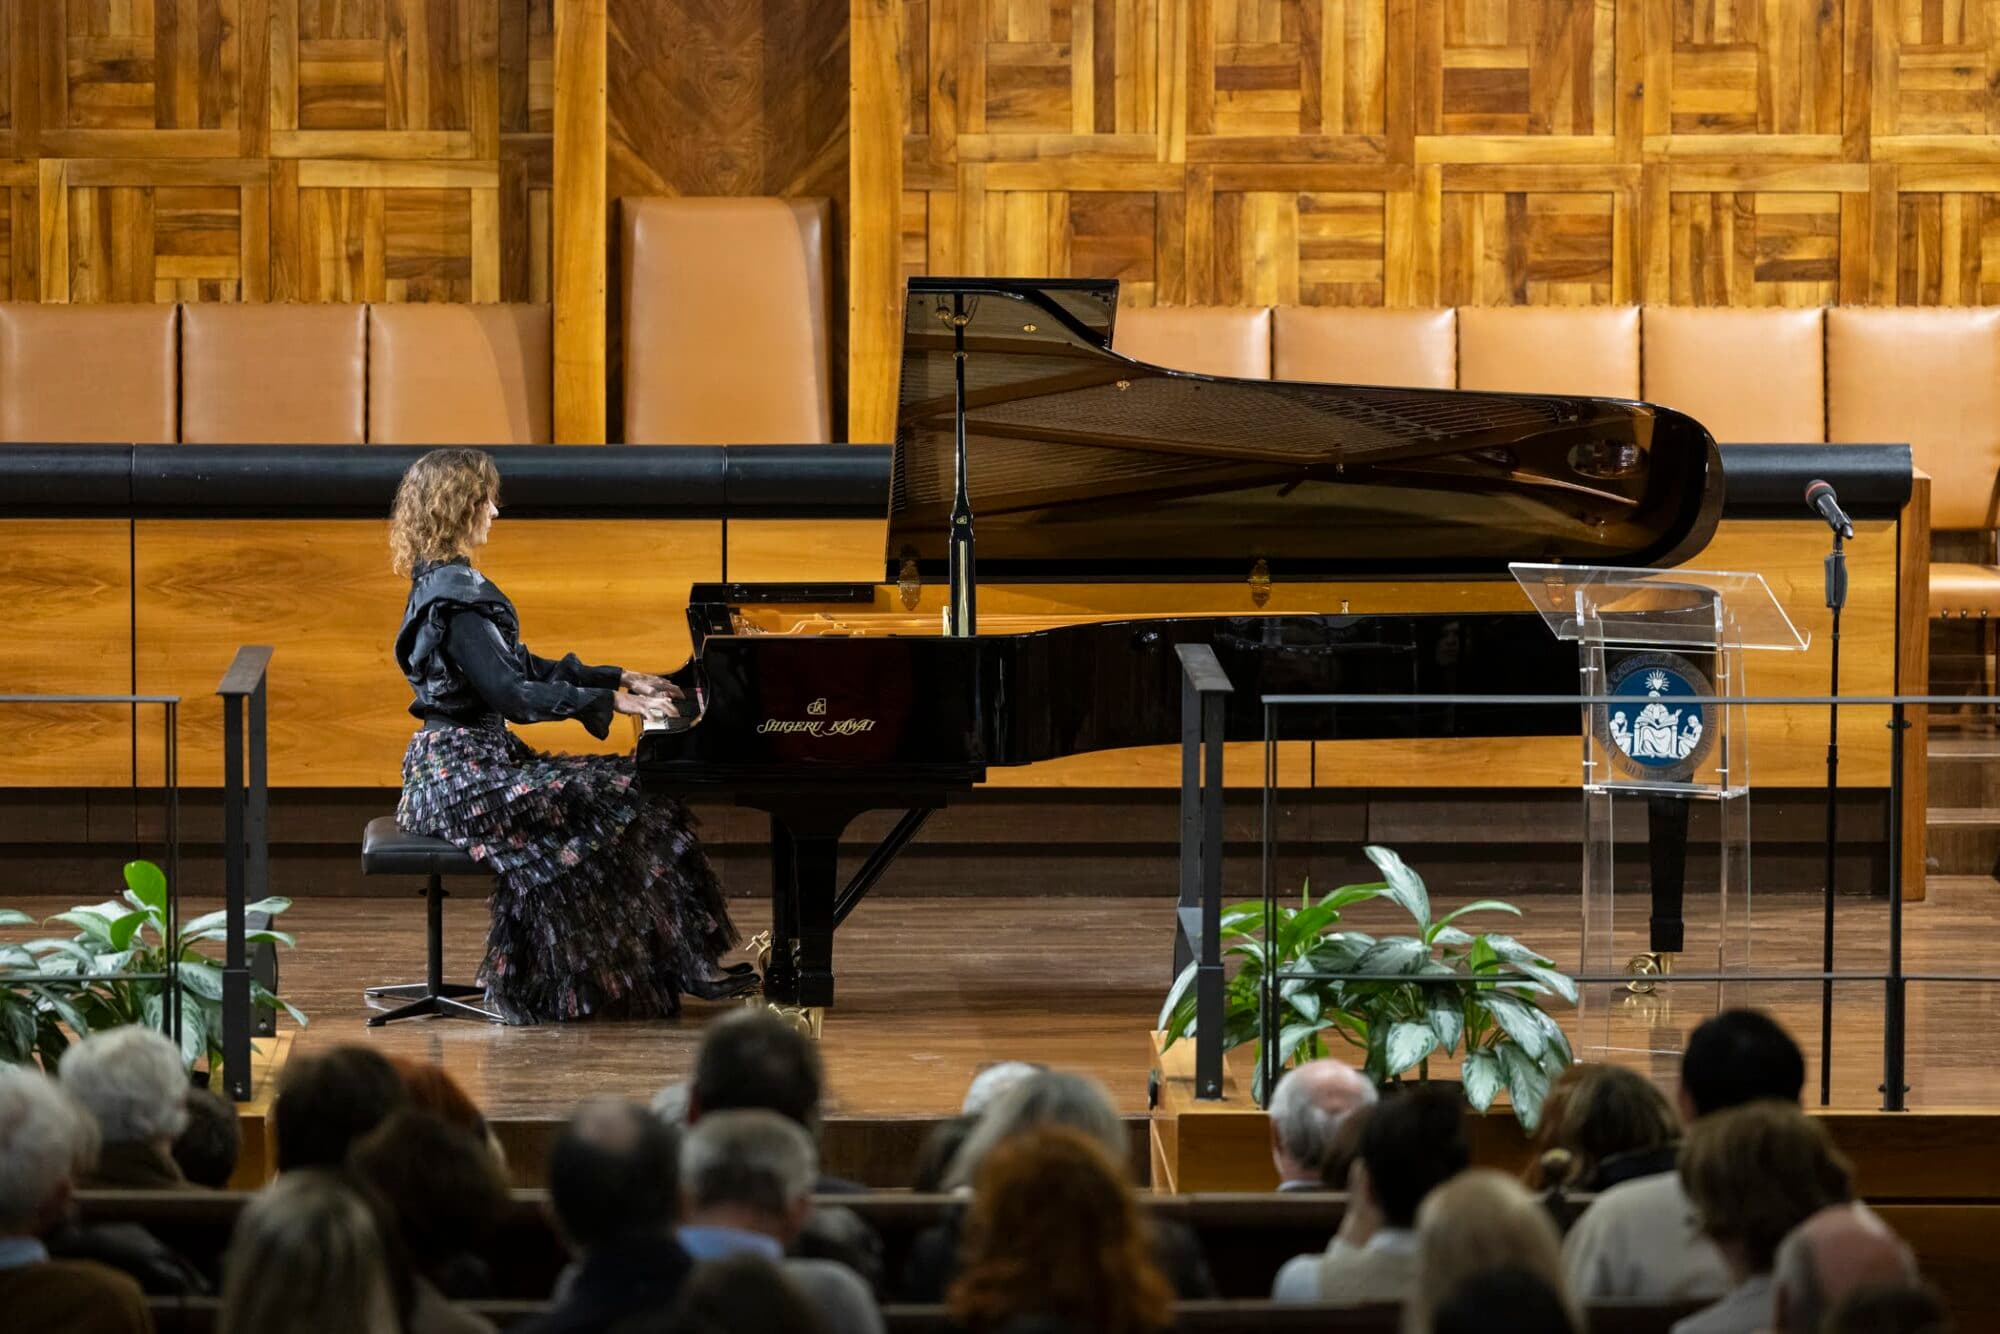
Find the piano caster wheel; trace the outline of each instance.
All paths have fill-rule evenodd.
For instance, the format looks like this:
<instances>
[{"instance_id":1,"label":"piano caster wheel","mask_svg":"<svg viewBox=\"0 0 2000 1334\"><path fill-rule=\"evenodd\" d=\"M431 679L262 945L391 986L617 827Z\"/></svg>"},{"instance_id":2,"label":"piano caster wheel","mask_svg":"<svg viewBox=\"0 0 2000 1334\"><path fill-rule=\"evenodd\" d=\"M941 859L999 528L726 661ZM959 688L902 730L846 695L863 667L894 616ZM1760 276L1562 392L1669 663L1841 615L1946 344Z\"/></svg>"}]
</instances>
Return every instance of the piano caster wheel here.
<instances>
[{"instance_id":1,"label":"piano caster wheel","mask_svg":"<svg viewBox=\"0 0 2000 1334\"><path fill-rule=\"evenodd\" d=\"M825 1008L817 1006L799 1007L772 1002L765 1005L768 1010L795 1028L800 1033L815 1042L821 1040Z\"/></svg>"},{"instance_id":2,"label":"piano caster wheel","mask_svg":"<svg viewBox=\"0 0 2000 1334\"><path fill-rule=\"evenodd\" d=\"M1658 983L1647 979L1666 976L1671 970L1672 955L1654 952L1647 952L1633 956L1628 962L1626 970L1633 980L1626 984L1626 990L1634 995L1652 995L1658 990Z\"/></svg>"},{"instance_id":3,"label":"piano caster wheel","mask_svg":"<svg viewBox=\"0 0 2000 1334\"><path fill-rule=\"evenodd\" d=\"M771 932L765 931L754 934L743 948L755 963L760 974L768 973L772 952L773 942Z\"/></svg>"}]
</instances>

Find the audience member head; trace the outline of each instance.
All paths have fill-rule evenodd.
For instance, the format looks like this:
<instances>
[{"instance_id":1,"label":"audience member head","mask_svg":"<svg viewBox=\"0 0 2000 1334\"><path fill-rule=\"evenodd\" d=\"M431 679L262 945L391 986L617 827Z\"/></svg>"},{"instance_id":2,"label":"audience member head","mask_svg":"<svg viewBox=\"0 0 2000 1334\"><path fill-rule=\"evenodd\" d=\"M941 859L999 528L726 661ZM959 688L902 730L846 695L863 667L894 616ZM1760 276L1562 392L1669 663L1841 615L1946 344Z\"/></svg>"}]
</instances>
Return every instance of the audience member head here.
<instances>
[{"instance_id":1,"label":"audience member head","mask_svg":"<svg viewBox=\"0 0 2000 1334\"><path fill-rule=\"evenodd\" d=\"M1036 1063L1020 1061L1003 1061L988 1066L978 1071L970 1082L961 1104L961 1115L976 1117L1009 1089L1043 1071L1046 1067Z\"/></svg>"},{"instance_id":2,"label":"audience member head","mask_svg":"<svg viewBox=\"0 0 2000 1334\"><path fill-rule=\"evenodd\" d=\"M582 1103L556 1138L549 1157L549 1194L557 1224L572 1246L583 1252L630 1237L659 1233L671 1228L678 1215L677 1132L641 1106L615 1098L595 1097Z\"/></svg>"},{"instance_id":3,"label":"audience member head","mask_svg":"<svg viewBox=\"0 0 2000 1334\"><path fill-rule=\"evenodd\" d=\"M1340 1126L1352 1111L1375 1102L1378 1096L1374 1082L1347 1064L1331 1058L1304 1062L1282 1075L1268 1105L1272 1161L1282 1182L1305 1182L1320 1186L1324 1168Z\"/></svg>"},{"instance_id":4,"label":"audience member head","mask_svg":"<svg viewBox=\"0 0 2000 1334\"><path fill-rule=\"evenodd\" d=\"M671 1334L821 1334L826 1328L821 1316L780 1265L758 1254L738 1253L698 1265L683 1284L674 1307L665 1320L651 1319L640 1328Z\"/></svg>"},{"instance_id":5,"label":"audience member head","mask_svg":"<svg viewBox=\"0 0 2000 1334\"><path fill-rule=\"evenodd\" d=\"M331 1172L310 1169L286 1175L253 1198L240 1215L225 1259L225 1281L218 1330L223 1334L398 1334L400 1326L388 1245L368 1204Z\"/></svg>"},{"instance_id":6,"label":"audience member head","mask_svg":"<svg viewBox=\"0 0 2000 1334\"><path fill-rule=\"evenodd\" d=\"M1851 1171L1822 1126L1793 1103L1764 1101L1706 1115L1691 1127L1679 1158L1679 1174L1703 1229L1716 1243L1738 1278L1771 1272L1777 1249L1786 1235L1822 1209L1850 1199Z\"/></svg>"},{"instance_id":7,"label":"audience member head","mask_svg":"<svg viewBox=\"0 0 2000 1334\"><path fill-rule=\"evenodd\" d=\"M1579 1334L1581 1327L1558 1287L1540 1273L1516 1265L1478 1271L1461 1280L1439 1299L1427 1328L1412 1324L1406 1326L1417 1334Z\"/></svg>"},{"instance_id":8,"label":"audience member head","mask_svg":"<svg viewBox=\"0 0 2000 1334\"><path fill-rule=\"evenodd\" d=\"M1860 1204L1838 1204L1821 1210L1789 1233L1780 1245L1775 1258L1774 1330L1779 1334L1819 1334L1834 1303L1852 1289L1871 1284L1891 1285L1915 1283L1919 1276L1912 1252L1875 1214Z\"/></svg>"},{"instance_id":9,"label":"audience member head","mask_svg":"<svg viewBox=\"0 0 2000 1334\"><path fill-rule=\"evenodd\" d=\"M654 1114L668 1124L677 1128L684 1127L688 1123L690 1084L685 1080L675 1080L661 1087L651 1100L650 1109Z\"/></svg>"},{"instance_id":10,"label":"audience member head","mask_svg":"<svg viewBox=\"0 0 2000 1334\"><path fill-rule=\"evenodd\" d=\"M703 1032L688 1097L688 1117L691 1122L716 1111L755 1109L773 1111L796 1122L817 1137L823 1086L823 1070L817 1045L794 1025L767 1010L741 1009L717 1019Z\"/></svg>"},{"instance_id":11,"label":"audience member head","mask_svg":"<svg viewBox=\"0 0 2000 1334\"><path fill-rule=\"evenodd\" d=\"M771 1111L745 1110L704 1115L683 1137L679 1163L684 1221L689 1224L727 1226L768 1235L789 1246L797 1237L812 1209L811 1194L817 1175L817 1153L811 1137L796 1122Z\"/></svg>"},{"instance_id":12,"label":"audience member head","mask_svg":"<svg viewBox=\"0 0 2000 1334\"><path fill-rule=\"evenodd\" d=\"M172 1154L182 1173L191 1184L216 1189L225 1188L233 1176L241 1151L241 1130L239 1118L233 1104L207 1089L189 1088L186 1101L187 1123L172 1145Z\"/></svg>"},{"instance_id":13,"label":"audience member head","mask_svg":"<svg viewBox=\"0 0 2000 1334\"><path fill-rule=\"evenodd\" d=\"M348 1157L348 1171L375 1196L394 1221L411 1265L435 1282L452 1263L475 1249L505 1215L511 1202L499 1165L484 1140L430 1112L406 1107L391 1114L383 1123L355 1144Z\"/></svg>"},{"instance_id":14,"label":"audience member head","mask_svg":"<svg viewBox=\"0 0 2000 1334\"><path fill-rule=\"evenodd\" d=\"M996 1330L1021 1317L1040 1317L1099 1334L1131 1334L1168 1328L1172 1321L1172 1290L1157 1266L1122 1166L1092 1136L1069 1127L1048 1124L1001 1141L980 1164L962 1245L960 1275L948 1291L947 1304L959 1325L975 1334Z\"/></svg>"},{"instance_id":15,"label":"audience member head","mask_svg":"<svg viewBox=\"0 0 2000 1334\"><path fill-rule=\"evenodd\" d=\"M1537 1188L1563 1187L1594 1191L1605 1188L1606 1165L1634 1155L1666 1155L1680 1138L1681 1125L1670 1101L1645 1077L1618 1065L1574 1064L1563 1070L1544 1103L1528 1185Z\"/></svg>"},{"instance_id":16,"label":"audience member head","mask_svg":"<svg viewBox=\"0 0 2000 1334\"><path fill-rule=\"evenodd\" d=\"M1044 1070L1013 1085L991 1103L958 1150L943 1184L950 1190L972 1185L983 1160L1002 1142L1041 1126L1066 1126L1084 1133L1100 1145L1114 1162L1123 1162L1128 1151L1126 1132L1103 1087L1094 1080L1074 1073Z\"/></svg>"},{"instance_id":17,"label":"audience member head","mask_svg":"<svg viewBox=\"0 0 2000 1334\"><path fill-rule=\"evenodd\" d=\"M388 1060L404 1087L408 1106L431 1114L481 1140L487 1139L490 1133L487 1121L479 1107L456 1080L440 1065L399 1056L388 1056Z\"/></svg>"},{"instance_id":18,"label":"audience member head","mask_svg":"<svg viewBox=\"0 0 2000 1334\"><path fill-rule=\"evenodd\" d=\"M1383 1098L1374 1108L1361 1135L1356 1188L1363 1189L1380 1211L1386 1227L1412 1229L1421 1202L1432 1190L1465 1169L1469 1160L1461 1096L1456 1091L1420 1084Z\"/></svg>"},{"instance_id":19,"label":"audience member head","mask_svg":"<svg viewBox=\"0 0 2000 1334\"><path fill-rule=\"evenodd\" d=\"M304 1168L340 1168L351 1146L408 1101L407 1091L393 1064L371 1048L349 1045L289 1060L281 1076L271 1116L276 1145L276 1166L281 1173Z\"/></svg>"},{"instance_id":20,"label":"audience member head","mask_svg":"<svg viewBox=\"0 0 2000 1334\"><path fill-rule=\"evenodd\" d=\"M945 1182L956 1156L980 1118L975 1115L961 1115L933 1124L919 1149L912 1173L911 1189L919 1193L935 1193L946 1189Z\"/></svg>"},{"instance_id":21,"label":"audience member head","mask_svg":"<svg viewBox=\"0 0 2000 1334\"><path fill-rule=\"evenodd\" d=\"M1490 1169L1470 1169L1432 1189L1417 1211L1417 1272L1409 1302L1409 1328L1418 1332L1430 1329L1432 1305L1472 1277L1493 1270L1520 1271L1539 1279L1557 1295L1558 1306L1566 1311L1573 1326L1579 1320L1564 1298L1561 1243L1555 1224L1542 1203L1514 1178Z\"/></svg>"},{"instance_id":22,"label":"audience member head","mask_svg":"<svg viewBox=\"0 0 2000 1334\"><path fill-rule=\"evenodd\" d=\"M97 1144L94 1124L75 1098L33 1065L0 1065L0 1237L41 1237L63 1220L77 1177L91 1167Z\"/></svg>"},{"instance_id":23,"label":"audience member head","mask_svg":"<svg viewBox=\"0 0 2000 1334\"><path fill-rule=\"evenodd\" d=\"M1327 1190L1347 1191L1354 1162L1358 1160L1362 1138L1379 1102L1357 1107L1343 1118L1330 1143L1321 1168L1321 1186Z\"/></svg>"},{"instance_id":24,"label":"audience member head","mask_svg":"<svg viewBox=\"0 0 2000 1334\"><path fill-rule=\"evenodd\" d=\"M93 1116L106 1144L142 1143L155 1145L165 1153L186 1124L189 1083L178 1046L162 1033L143 1026L129 1025L96 1032L77 1041L64 1054L60 1066L61 1083Z\"/></svg>"},{"instance_id":25,"label":"audience member head","mask_svg":"<svg viewBox=\"0 0 2000 1334\"><path fill-rule=\"evenodd\" d=\"M1927 1284L1864 1285L1849 1292L1835 1303L1823 1328L1824 1334L1951 1334L1953 1323L1940 1297Z\"/></svg>"},{"instance_id":26,"label":"audience member head","mask_svg":"<svg viewBox=\"0 0 2000 1334\"><path fill-rule=\"evenodd\" d=\"M1804 1059L1795 1041L1773 1020L1761 1011L1734 1008L1705 1021L1692 1032L1681 1061L1681 1114L1688 1121L1719 1111L1759 1100L1779 1100L1797 1104L1804 1081Z\"/></svg>"}]
</instances>

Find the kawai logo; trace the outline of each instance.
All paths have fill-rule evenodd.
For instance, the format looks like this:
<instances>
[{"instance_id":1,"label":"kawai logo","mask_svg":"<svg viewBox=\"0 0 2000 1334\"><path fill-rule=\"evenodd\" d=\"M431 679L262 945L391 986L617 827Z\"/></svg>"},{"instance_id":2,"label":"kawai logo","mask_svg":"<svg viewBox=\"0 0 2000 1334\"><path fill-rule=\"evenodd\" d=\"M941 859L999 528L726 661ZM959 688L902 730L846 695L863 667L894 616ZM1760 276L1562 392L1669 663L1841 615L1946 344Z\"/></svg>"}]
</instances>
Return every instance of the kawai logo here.
<instances>
[{"instance_id":1,"label":"kawai logo","mask_svg":"<svg viewBox=\"0 0 2000 1334\"><path fill-rule=\"evenodd\" d=\"M755 728L756 734L801 734L816 737L833 737L857 735L871 731L876 725L876 720L867 718L827 719L827 699L820 696L806 707L807 719L766 719Z\"/></svg>"}]
</instances>

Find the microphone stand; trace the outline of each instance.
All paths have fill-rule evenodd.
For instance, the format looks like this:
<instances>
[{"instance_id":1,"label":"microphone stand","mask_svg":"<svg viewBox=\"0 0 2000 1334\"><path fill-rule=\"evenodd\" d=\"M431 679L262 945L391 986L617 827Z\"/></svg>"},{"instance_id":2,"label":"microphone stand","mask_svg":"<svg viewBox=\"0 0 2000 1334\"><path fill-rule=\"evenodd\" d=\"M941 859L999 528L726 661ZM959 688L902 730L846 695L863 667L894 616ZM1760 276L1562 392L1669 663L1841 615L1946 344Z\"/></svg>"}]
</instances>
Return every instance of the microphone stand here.
<instances>
[{"instance_id":1,"label":"microphone stand","mask_svg":"<svg viewBox=\"0 0 2000 1334\"><path fill-rule=\"evenodd\" d=\"M966 368L965 329L970 317L963 293L953 293L953 311L944 318L954 335L954 407L955 491L953 508L949 520L948 555L949 569L948 635L968 638L976 633L976 593L974 519L969 499L969 474L966 429Z\"/></svg>"},{"instance_id":2,"label":"microphone stand","mask_svg":"<svg viewBox=\"0 0 2000 1334\"><path fill-rule=\"evenodd\" d=\"M1837 787L1841 618L1848 587L1842 529L1835 525L1832 550L1825 560L1825 604L1832 612L1829 721L1827 757L1823 908L1823 972L1830 975L1835 965L1835 883L1837 848L1838 791ZM1833 983L1829 976L1823 977L1820 1070L1820 1105L1829 1105L1833 1010Z\"/></svg>"}]
</instances>

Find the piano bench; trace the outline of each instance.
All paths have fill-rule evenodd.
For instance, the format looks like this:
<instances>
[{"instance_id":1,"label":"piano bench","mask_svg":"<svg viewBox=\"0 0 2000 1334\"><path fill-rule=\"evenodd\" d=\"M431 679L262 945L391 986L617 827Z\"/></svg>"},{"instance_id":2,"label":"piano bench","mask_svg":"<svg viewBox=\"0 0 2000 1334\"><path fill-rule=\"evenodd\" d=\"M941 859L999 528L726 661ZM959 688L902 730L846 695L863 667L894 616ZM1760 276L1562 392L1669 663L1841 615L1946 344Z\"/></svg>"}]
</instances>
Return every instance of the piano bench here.
<instances>
[{"instance_id":1,"label":"piano bench","mask_svg":"<svg viewBox=\"0 0 2000 1334\"><path fill-rule=\"evenodd\" d=\"M372 819L365 828L362 843L362 874L424 876L427 907L427 977L425 982L369 987L365 998L406 1000L405 1005L373 1014L366 1023L372 1028L405 1018L431 1015L501 1022L499 1014L462 998L484 996L483 987L443 981L442 904L447 895L442 882L446 876L489 875L489 871L466 852L444 840L402 831L392 815Z\"/></svg>"}]
</instances>

